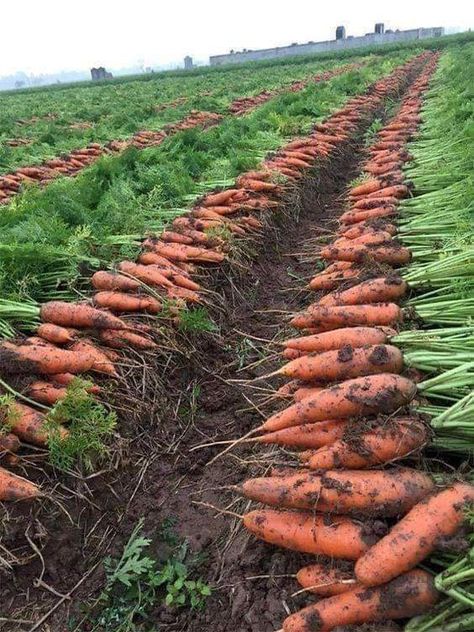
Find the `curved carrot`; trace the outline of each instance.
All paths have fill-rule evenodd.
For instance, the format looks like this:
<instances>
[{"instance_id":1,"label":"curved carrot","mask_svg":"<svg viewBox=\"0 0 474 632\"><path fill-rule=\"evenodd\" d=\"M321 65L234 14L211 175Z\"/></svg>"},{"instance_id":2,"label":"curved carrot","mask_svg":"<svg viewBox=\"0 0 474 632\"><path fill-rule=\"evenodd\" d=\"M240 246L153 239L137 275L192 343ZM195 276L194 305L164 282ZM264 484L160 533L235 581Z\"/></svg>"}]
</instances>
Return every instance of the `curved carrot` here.
<instances>
[{"instance_id":1,"label":"curved carrot","mask_svg":"<svg viewBox=\"0 0 474 632\"><path fill-rule=\"evenodd\" d=\"M37 485L26 479L16 475L1 467L0 468L0 501L10 501L27 500L35 498L41 495L41 490Z\"/></svg>"},{"instance_id":2,"label":"curved carrot","mask_svg":"<svg viewBox=\"0 0 474 632\"><path fill-rule=\"evenodd\" d=\"M283 632L329 632L338 626L384 621L391 619L408 618L425 613L433 607L440 599L440 593L435 589L433 577L427 572L420 570L416 570L405 574L386 584L374 589L358 588L321 600L286 618L283 624Z\"/></svg>"},{"instance_id":3,"label":"curved carrot","mask_svg":"<svg viewBox=\"0 0 474 632\"><path fill-rule=\"evenodd\" d=\"M464 509L474 502L474 486L462 483L457 483L450 487L444 489L421 501L403 518L399 521L383 539L361 558L355 568L356 576L364 585L371 586L386 582L413 568L434 550L440 538L454 535L465 519Z\"/></svg>"},{"instance_id":4,"label":"curved carrot","mask_svg":"<svg viewBox=\"0 0 474 632\"><path fill-rule=\"evenodd\" d=\"M388 414L411 401L416 393L416 385L411 381L398 375L386 374L379 374L365 377L355 378L327 388L320 392L275 414L260 426L258 430L267 431L273 431L296 425L315 422L333 418L346 418L381 413Z\"/></svg>"},{"instance_id":5,"label":"curved carrot","mask_svg":"<svg viewBox=\"0 0 474 632\"><path fill-rule=\"evenodd\" d=\"M357 522L345 516L335 516L331 518L318 514L311 514L300 512L280 511L266 509L249 512L244 517L244 526L257 537L268 543L294 550L309 553L327 555L335 558L356 560L378 539L376 535L370 533L366 525Z\"/></svg>"},{"instance_id":6,"label":"curved carrot","mask_svg":"<svg viewBox=\"0 0 474 632\"><path fill-rule=\"evenodd\" d=\"M289 339L283 342L285 346L305 353L318 352L323 352L342 348L347 345L354 347L361 347L367 345L373 345L386 343L389 337L396 334L395 330L387 331L387 328L367 327L349 327L302 337Z\"/></svg>"},{"instance_id":7,"label":"curved carrot","mask_svg":"<svg viewBox=\"0 0 474 632\"><path fill-rule=\"evenodd\" d=\"M394 276L381 277L364 281L345 290L335 291L321 298L318 304L323 305L351 305L375 303L393 302L398 301L404 297L408 288L407 284L402 278Z\"/></svg>"},{"instance_id":8,"label":"curved carrot","mask_svg":"<svg viewBox=\"0 0 474 632\"><path fill-rule=\"evenodd\" d=\"M93 362L90 370L96 372L103 373L115 377L118 375L113 365L108 356L90 341L86 339L82 339L76 342L71 348L71 351L86 355L91 358Z\"/></svg>"}]
</instances>

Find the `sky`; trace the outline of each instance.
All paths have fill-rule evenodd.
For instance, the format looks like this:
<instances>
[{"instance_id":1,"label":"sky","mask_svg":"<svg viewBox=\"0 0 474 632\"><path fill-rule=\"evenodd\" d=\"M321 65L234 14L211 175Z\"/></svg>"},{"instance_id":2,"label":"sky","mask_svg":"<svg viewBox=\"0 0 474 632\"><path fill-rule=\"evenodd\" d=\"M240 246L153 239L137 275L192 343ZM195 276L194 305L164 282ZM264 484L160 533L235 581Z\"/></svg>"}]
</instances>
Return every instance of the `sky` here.
<instances>
[{"instance_id":1,"label":"sky","mask_svg":"<svg viewBox=\"0 0 474 632\"><path fill-rule=\"evenodd\" d=\"M234 0L230 2L211 0L84 0L75 3L64 0L16 0L1 4L2 32L0 39L0 77L18 71L37 74L58 72L62 70L87 70L93 66L102 65L110 69L140 65L155 66L181 62L185 54L203 62L211 55L244 48L255 49L301 42L334 39L335 27L340 24L346 25L347 34L360 35L373 30L375 22L384 22L387 29L441 26L466 30L474 26L474 3L467 0L451 0L447 2L400 0L385 3L378 0L292 0L286 3L279 0Z\"/></svg>"}]
</instances>

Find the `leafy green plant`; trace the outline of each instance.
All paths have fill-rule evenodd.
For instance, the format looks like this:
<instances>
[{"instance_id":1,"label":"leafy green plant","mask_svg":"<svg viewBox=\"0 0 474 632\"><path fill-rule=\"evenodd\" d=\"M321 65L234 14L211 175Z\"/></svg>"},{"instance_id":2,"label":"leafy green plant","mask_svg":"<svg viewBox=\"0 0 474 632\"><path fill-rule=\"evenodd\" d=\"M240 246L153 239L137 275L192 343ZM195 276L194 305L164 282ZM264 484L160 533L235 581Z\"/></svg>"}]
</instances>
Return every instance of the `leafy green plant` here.
<instances>
[{"instance_id":1,"label":"leafy green plant","mask_svg":"<svg viewBox=\"0 0 474 632\"><path fill-rule=\"evenodd\" d=\"M181 310L179 317L179 327L182 331L190 333L191 332L207 332L212 333L218 331L218 327L211 319L206 309L201 307L190 310Z\"/></svg>"}]
</instances>

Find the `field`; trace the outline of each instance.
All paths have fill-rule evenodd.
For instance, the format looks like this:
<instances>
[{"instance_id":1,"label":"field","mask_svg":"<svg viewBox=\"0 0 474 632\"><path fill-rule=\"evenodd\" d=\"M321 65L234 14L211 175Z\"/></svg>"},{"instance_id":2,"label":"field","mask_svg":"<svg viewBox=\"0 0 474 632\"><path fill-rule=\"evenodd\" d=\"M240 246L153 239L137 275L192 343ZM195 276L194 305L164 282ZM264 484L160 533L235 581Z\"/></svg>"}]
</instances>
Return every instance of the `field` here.
<instances>
[{"instance_id":1,"label":"field","mask_svg":"<svg viewBox=\"0 0 474 632\"><path fill-rule=\"evenodd\" d=\"M474 381L473 100L474 39L468 36L346 55L141 77L0 94L0 630L26 632L55 630L107 632L204 631L226 632L457 632L474 629L474 487L473 460Z\"/></svg>"}]
</instances>

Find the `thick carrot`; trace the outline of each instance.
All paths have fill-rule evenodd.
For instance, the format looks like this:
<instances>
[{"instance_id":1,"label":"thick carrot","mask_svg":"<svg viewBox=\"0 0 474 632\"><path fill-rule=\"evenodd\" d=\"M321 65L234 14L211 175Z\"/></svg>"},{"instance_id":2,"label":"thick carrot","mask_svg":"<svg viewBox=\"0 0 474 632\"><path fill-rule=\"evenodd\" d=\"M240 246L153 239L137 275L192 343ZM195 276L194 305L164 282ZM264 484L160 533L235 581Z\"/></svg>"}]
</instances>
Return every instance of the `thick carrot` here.
<instances>
[{"instance_id":1,"label":"thick carrot","mask_svg":"<svg viewBox=\"0 0 474 632\"><path fill-rule=\"evenodd\" d=\"M465 519L465 509L474 502L474 486L462 483L456 483L450 487L442 490L423 500L412 508L408 514L398 522L384 538L361 558L355 569L357 578L365 585L372 586L384 583L413 568L432 552L441 538L453 535L458 531Z\"/></svg>"},{"instance_id":2,"label":"thick carrot","mask_svg":"<svg viewBox=\"0 0 474 632\"><path fill-rule=\"evenodd\" d=\"M353 210L345 212L340 218L340 222L344 224L355 224L379 218L394 217L392 216L398 215L398 211L395 206L381 206L376 208L361 210Z\"/></svg>"},{"instance_id":3,"label":"thick carrot","mask_svg":"<svg viewBox=\"0 0 474 632\"><path fill-rule=\"evenodd\" d=\"M375 428L343 438L314 452L307 462L308 466L313 469L334 469L345 468L360 469L392 462L420 449L428 441L428 434L426 426L415 418L408 417L391 419Z\"/></svg>"},{"instance_id":4,"label":"thick carrot","mask_svg":"<svg viewBox=\"0 0 474 632\"><path fill-rule=\"evenodd\" d=\"M400 373L403 367L403 357L401 352L398 348L391 345L366 345L354 348L349 343L338 349L307 355L291 361L276 371L271 375L283 375L290 378L294 378L312 382L330 382L346 380L350 378L381 373Z\"/></svg>"},{"instance_id":5,"label":"thick carrot","mask_svg":"<svg viewBox=\"0 0 474 632\"><path fill-rule=\"evenodd\" d=\"M388 374L381 374L364 377L355 378L327 388L322 391L271 416L259 429L263 431L274 431L304 423L311 423L333 418L345 418L381 413L388 414L411 401L416 393L416 385L411 381L398 375Z\"/></svg>"},{"instance_id":6,"label":"thick carrot","mask_svg":"<svg viewBox=\"0 0 474 632\"><path fill-rule=\"evenodd\" d=\"M87 304L75 303L70 303L58 301L50 301L42 305L40 311L40 316L42 321L51 323L66 327L79 328L99 329L103 328L118 329L129 329L128 325L119 318L103 310L97 309Z\"/></svg>"},{"instance_id":7,"label":"thick carrot","mask_svg":"<svg viewBox=\"0 0 474 632\"><path fill-rule=\"evenodd\" d=\"M336 306L314 305L309 308L308 311L294 317L290 322L292 326L299 329L322 325L328 326L330 325L335 329L340 327L367 326L391 326L402 321L403 317L402 311L399 306L394 303L374 303L364 305Z\"/></svg>"},{"instance_id":8,"label":"thick carrot","mask_svg":"<svg viewBox=\"0 0 474 632\"><path fill-rule=\"evenodd\" d=\"M331 245L334 247L345 246L350 246L351 243L372 246L391 242L392 236L388 233L381 230L371 230L373 231L368 231L351 240L347 239L344 235L335 240Z\"/></svg>"},{"instance_id":9,"label":"thick carrot","mask_svg":"<svg viewBox=\"0 0 474 632\"><path fill-rule=\"evenodd\" d=\"M61 345L71 343L74 341L74 336L70 329L56 325L48 323L43 323L38 327L37 331L37 335L41 338L53 344Z\"/></svg>"},{"instance_id":10,"label":"thick carrot","mask_svg":"<svg viewBox=\"0 0 474 632\"><path fill-rule=\"evenodd\" d=\"M37 380L29 385L28 390L28 396L38 402L47 405L52 406L65 397L67 393L66 388L58 387L49 382Z\"/></svg>"},{"instance_id":11,"label":"thick carrot","mask_svg":"<svg viewBox=\"0 0 474 632\"><path fill-rule=\"evenodd\" d=\"M307 353L316 352L322 352L339 349L347 345L354 347L361 347L367 345L373 345L386 343L389 337L397 333L393 330L388 330L387 328L365 327L353 327L349 328L342 328L334 331L285 340L283 344L287 347Z\"/></svg>"},{"instance_id":12,"label":"thick carrot","mask_svg":"<svg viewBox=\"0 0 474 632\"><path fill-rule=\"evenodd\" d=\"M408 618L428 612L439 600L440 596L434 585L433 577L427 572L420 570L414 570L393 580L387 584L374 589L358 588L321 600L286 618L283 624L283 632L329 632L337 626L344 626L349 625Z\"/></svg>"},{"instance_id":13,"label":"thick carrot","mask_svg":"<svg viewBox=\"0 0 474 632\"><path fill-rule=\"evenodd\" d=\"M360 584L357 583L355 579L353 569L349 568L343 568L330 564L315 563L302 568L297 573L296 578L300 585L308 591L324 597L329 597L347 592L356 588L360 588Z\"/></svg>"},{"instance_id":14,"label":"thick carrot","mask_svg":"<svg viewBox=\"0 0 474 632\"><path fill-rule=\"evenodd\" d=\"M0 501L13 501L33 499L41 495L41 490L37 485L26 479L16 475L3 468L0 467Z\"/></svg>"},{"instance_id":15,"label":"thick carrot","mask_svg":"<svg viewBox=\"0 0 474 632\"><path fill-rule=\"evenodd\" d=\"M344 290L331 292L320 299L319 305L351 305L375 303L392 302L401 300L405 295L408 287L405 281L401 278L397 276L386 276L364 281L348 289Z\"/></svg>"},{"instance_id":16,"label":"thick carrot","mask_svg":"<svg viewBox=\"0 0 474 632\"><path fill-rule=\"evenodd\" d=\"M44 344L28 344L18 345L5 341L0 347L0 357L3 366L7 368L9 373L15 374L24 373L30 374L35 373L42 374L73 373L73 374L86 372L90 370L94 361L86 355L73 352Z\"/></svg>"},{"instance_id":17,"label":"thick carrot","mask_svg":"<svg viewBox=\"0 0 474 632\"><path fill-rule=\"evenodd\" d=\"M189 236L187 236L182 233L171 231L163 231L160 235L160 240L165 242L186 244L187 245L192 245L195 241Z\"/></svg>"},{"instance_id":18,"label":"thick carrot","mask_svg":"<svg viewBox=\"0 0 474 632\"><path fill-rule=\"evenodd\" d=\"M250 512L244 515L244 526L257 537L268 543L294 550L309 553L325 555L341 559L357 560L378 538L375 534L370 534L367 526L343 516L335 516L331 518L325 515L264 509Z\"/></svg>"},{"instance_id":19,"label":"thick carrot","mask_svg":"<svg viewBox=\"0 0 474 632\"><path fill-rule=\"evenodd\" d=\"M162 304L155 297L140 295L132 295L120 292L112 291L103 291L97 293L94 297L94 301L98 306L106 308L116 312L144 312L154 314L158 314L162 309ZM109 330L109 327L103 326Z\"/></svg>"},{"instance_id":20,"label":"thick carrot","mask_svg":"<svg viewBox=\"0 0 474 632\"><path fill-rule=\"evenodd\" d=\"M328 445L339 439L343 436L347 424L347 420L335 420L329 419L313 424L303 424L268 433L254 438L254 441L265 444L272 444L296 448L302 448L313 449Z\"/></svg>"},{"instance_id":21,"label":"thick carrot","mask_svg":"<svg viewBox=\"0 0 474 632\"><path fill-rule=\"evenodd\" d=\"M48 434L46 427L45 419L43 414L25 405L15 402L6 409L0 409L0 425L7 425L9 430L23 441L40 446L46 446L48 441ZM59 430L61 438L67 437L68 431L60 425Z\"/></svg>"},{"instance_id":22,"label":"thick carrot","mask_svg":"<svg viewBox=\"0 0 474 632\"><path fill-rule=\"evenodd\" d=\"M148 350L156 348L158 345L153 341L141 335L128 331L121 331L104 329L98 332L99 339L106 345L114 348L121 349L131 347L142 350Z\"/></svg>"},{"instance_id":23,"label":"thick carrot","mask_svg":"<svg viewBox=\"0 0 474 632\"><path fill-rule=\"evenodd\" d=\"M364 182L357 186L353 187L350 191L349 195L352 197L356 197L362 195L366 195L373 192L382 189L381 181L376 179L372 179Z\"/></svg>"},{"instance_id":24,"label":"thick carrot","mask_svg":"<svg viewBox=\"0 0 474 632\"><path fill-rule=\"evenodd\" d=\"M380 263L385 263L394 266L405 265L409 263L411 258L411 253L409 249L393 241L373 246L367 246L363 244L354 243L355 240L348 240L348 244L342 244L339 246L329 246L322 248L319 254L321 258L329 260L341 260L353 262L361 262L365 260L373 260Z\"/></svg>"},{"instance_id":25,"label":"thick carrot","mask_svg":"<svg viewBox=\"0 0 474 632\"><path fill-rule=\"evenodd\" d=\"M0 433L0 453L9 452L13 453L18 451L20 447L20 442L18 438L15 434L11 433Z\"/></svg>"},{"instance_id":26,"label":"thick carrot","mask_svg":"<svg viewBox=\"0 0 474 632\"><path fill-rule=\"evenodd\" d=\"M301 401L306 398L315 394L320 391L324 389L324 387L319 385L318 386L314 385L304 386L299 388L294 392L293 397L294 401L297 402Z\"/></svg>"},{"instance_id":27,"label":"thick carrot","mask_svg":"<svg viewBox=\"0 0 474 632\"><path fill-rule=\"evenodd\" d=\"M366 232L375 229L380 229L388 233L393 237L397 232L397 227L393 224L382 219L379 221L375 220L371 222L360 222L355 225L348 228L343 227L340 231L346 239L353 239L358 237Z\"/></svg>"},{"instance_id":28,"label":"thick carrot","mask_svg":"<svg viewBox=\"0 0 474 632\"><path fill-rule=\"evenodd\" d=\"M203 206L218 206L227 203L231 197L240 191L237 189L229 189L216 193L206 195L202 202Z\"/></svg>"},{"instance_id":29,"label":"thick carrot","mask_svg":"<svg viewBox=\"0 0 474 632\"><path fill-rule=\"evenodd\" d=\"M91 281L94 288L98 290L132 292L140 288L141 284L136 280L114 272L98 271L92 276Z\"/></svg>"}]
</instances>

